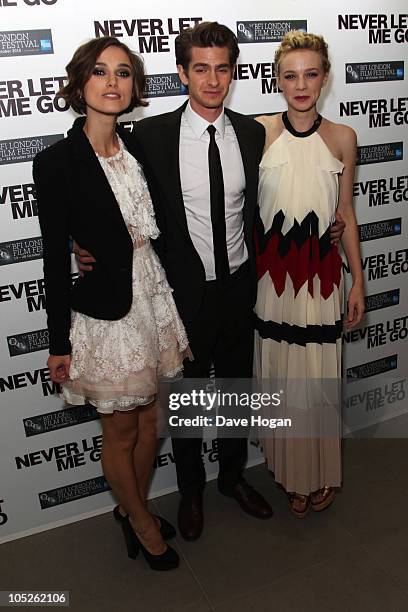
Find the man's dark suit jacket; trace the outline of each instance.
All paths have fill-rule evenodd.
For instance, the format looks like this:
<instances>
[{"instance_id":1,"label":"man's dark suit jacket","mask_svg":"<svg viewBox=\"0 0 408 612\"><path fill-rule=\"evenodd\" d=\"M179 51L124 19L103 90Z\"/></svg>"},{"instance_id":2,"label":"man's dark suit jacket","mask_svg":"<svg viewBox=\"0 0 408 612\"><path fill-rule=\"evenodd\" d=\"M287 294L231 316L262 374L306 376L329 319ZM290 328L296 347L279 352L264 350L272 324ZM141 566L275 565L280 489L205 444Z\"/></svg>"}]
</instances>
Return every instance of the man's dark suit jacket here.
<instances>
[{"instance_id":1,"label":"man's dark suit jacket","mask_svg":"<svg viewBox=\"0 0 408 612\"><path fill-rule=\"evenodd\" d=\"M176 304L184 322L192 321L200 306L205 289L205 271L201 260L189 235L181 188L179 158L180 127L182 114L187 103L175 111L145 119L137 123L134 133L141 146L141 160L153 200L156 218L161 235L155 243L156 250L165 269L169 283L173 289ZM226 114L231 122L237 137L242 157L246 182L243 216L244 220L244 237L248 252L252 275L252 299L255 304L256 292L255 257L253 240L254 218L257 200L258 180L258 170L264 146L265 134L263 126L250 118L225 108Z\"/></svg>"},{"instance_id":2,"label":"man's dark suit jacket","mask_svg":"<svg viewBox=\"0 0 408 612\"><path fill-rule=\"evenodd\" d=\"M129 311L132 301L132 270L133 244L121 214L118 204L104 172L83 130L85 117L76 120L67 137L39 153L34 160L33 173L37 196L39 218L42 234L47 313L50 338L50 354L65 355L71 352L69 337L71 322L71 308L94 318L110 320L120 319ZM77 279L72 288L71 283L71 255L69 249L70 237L94 256L97 262L92 271ZM138 158L137 143L132 135L118 127L118 131L128 151Z\"/></svg>"}]
</instances>

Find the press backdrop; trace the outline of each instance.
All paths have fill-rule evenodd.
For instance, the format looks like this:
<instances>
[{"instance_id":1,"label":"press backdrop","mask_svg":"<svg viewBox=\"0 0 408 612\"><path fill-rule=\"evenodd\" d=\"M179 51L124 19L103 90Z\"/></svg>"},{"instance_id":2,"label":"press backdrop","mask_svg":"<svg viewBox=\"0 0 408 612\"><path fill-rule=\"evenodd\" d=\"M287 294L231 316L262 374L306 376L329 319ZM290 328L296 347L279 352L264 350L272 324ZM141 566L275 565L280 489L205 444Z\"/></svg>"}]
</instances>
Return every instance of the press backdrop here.
<instances>
[{"instance_id":1,"label":"press backdrop","mask_svg":"<svg viewBox=\"0 0 408 612\"><path fill-rule=\"evenodd\" d=\"M0 0L0 493L0 542L109 510L113 502L100 466L101 433L96 413L91 407L65 408L59 400L46 368L48 338L45 319L41 240L30 163L37 152L63 137L74 119L74 112L54 96L64 81L65 67L78 45L95 36L116 35L143 56L149 77L146 93L151 105L121 119L131 131L135 119L175 109L186 99L177 77L174 59L174 39L180 30L203 20L217 20L229 26L239 38L241 52L227 105L233 109L251 115L283 111L285 103L277 89L273 60L275 48L285 32L296 27L324 35L330 45L332 74L318 108L329 119L351 125L358 133L358 166L354 191L367 287L367 315L363 328L345 335L345 430L352 433L404 412L406 404L408 265L407 232L408 177L406 157L407 153L408 100L405 67L407 60L408 20L405 1L395 0L386 3L375 0L342 0L338 9L324 1L289 0L272 3L266 0L224 2L148 1L114 0ZM157 458L151 493L152 497L175 489L175 474L170 442L165 441ZM216 474L217 445L211 439L202 446L209 474ZM251 445L250 461L260 461L258 450ZM57 209L60 194L56 190L55 205Z\"/></svg>"}]
</instances>

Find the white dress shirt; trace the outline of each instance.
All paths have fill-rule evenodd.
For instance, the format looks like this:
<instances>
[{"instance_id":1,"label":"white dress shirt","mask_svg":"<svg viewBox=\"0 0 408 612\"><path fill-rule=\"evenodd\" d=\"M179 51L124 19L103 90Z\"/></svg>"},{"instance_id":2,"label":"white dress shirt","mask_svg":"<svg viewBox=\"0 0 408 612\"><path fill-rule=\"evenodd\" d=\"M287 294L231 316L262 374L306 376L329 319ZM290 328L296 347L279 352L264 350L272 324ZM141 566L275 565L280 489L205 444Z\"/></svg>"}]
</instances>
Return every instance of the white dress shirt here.
<instances>
[{"instance_id":1,"label":"white dress shirt","mask_svg":"<svg viewBox=\"0 0 408 612\"><path fill-rule=\"evenodd\" d=\"M181 118L179 157L181 185L188 227L191 238L204 266L207 280L216 280L210 201L210 192L208 158L208 149L210 137L207 128L210 124L193 110L189 102ZM226 237L230 274L249 258L244 240L243 227L243 209L245 194L245 177L242 159L236 135L231 123L223 111L213 124L216 129L215 139L219 149L223 174L225 198Z\"/></svg>"}]
</instances>

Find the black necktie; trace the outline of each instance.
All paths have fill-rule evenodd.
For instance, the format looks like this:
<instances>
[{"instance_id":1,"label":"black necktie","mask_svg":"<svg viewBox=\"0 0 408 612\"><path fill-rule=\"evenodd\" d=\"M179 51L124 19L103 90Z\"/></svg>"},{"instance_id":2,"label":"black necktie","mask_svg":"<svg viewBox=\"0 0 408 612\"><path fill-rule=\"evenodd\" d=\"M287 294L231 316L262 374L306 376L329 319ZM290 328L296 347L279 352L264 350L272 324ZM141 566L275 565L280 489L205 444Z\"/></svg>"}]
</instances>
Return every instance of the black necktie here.
<instances>
[{"instance_id":1,"label":"black necktie","mask_svg":"<svg viewBox=\"0 0 408 612\"><path fill-rule=\"evenodd\" d=\"M223 175L219 150L215 140L215 135L216 129L212 124L207 127L210 137L208 152L210 187L211 219L212 225L216 277L218 280L226 280L229 275L229 266L226 237L225 204Z\"/></svg>"}]
</instances>

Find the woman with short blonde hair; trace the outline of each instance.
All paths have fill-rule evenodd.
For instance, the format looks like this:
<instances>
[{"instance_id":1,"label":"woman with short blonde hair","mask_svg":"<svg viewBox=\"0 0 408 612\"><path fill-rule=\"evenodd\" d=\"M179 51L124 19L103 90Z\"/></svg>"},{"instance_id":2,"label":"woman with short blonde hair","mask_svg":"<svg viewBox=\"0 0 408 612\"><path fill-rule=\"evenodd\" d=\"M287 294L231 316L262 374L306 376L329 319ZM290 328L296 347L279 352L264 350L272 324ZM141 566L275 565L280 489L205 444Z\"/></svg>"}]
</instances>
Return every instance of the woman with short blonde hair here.
<instances>
[{"instance_id":1,"label":"woman with short blonde hair","mask_svg":"<svg viewBox=\"0 0 408 612\"><path fill-rule=\"evenodd\" d=\"M260 167L259 194L260 212L257 227L258 296L256 305L255 372L259 380L277 380L284 393L280 409L293 418L295 432L265 437L263 444L266 461L275 478L288 492L291 511L301 519L311 510L321 511L334 501L334 488L341 486L340 399L337 382L341 376L341 340L343 324L343 293L342 260L330 236L330 230L338 211L346 223L342 243L353 277L344 323L347 330L359 325L364 313L364 286L360 255L358 229L353 207L353 187L356 153L356 135L350 127L334 123L318 114L317 104L330 70L327 45L322 36L295 30L286 34L275 55L278 83L288 106L287 111L273 116L257 117L266 129L266 144Z\"/></svg>"}]
</instances>

